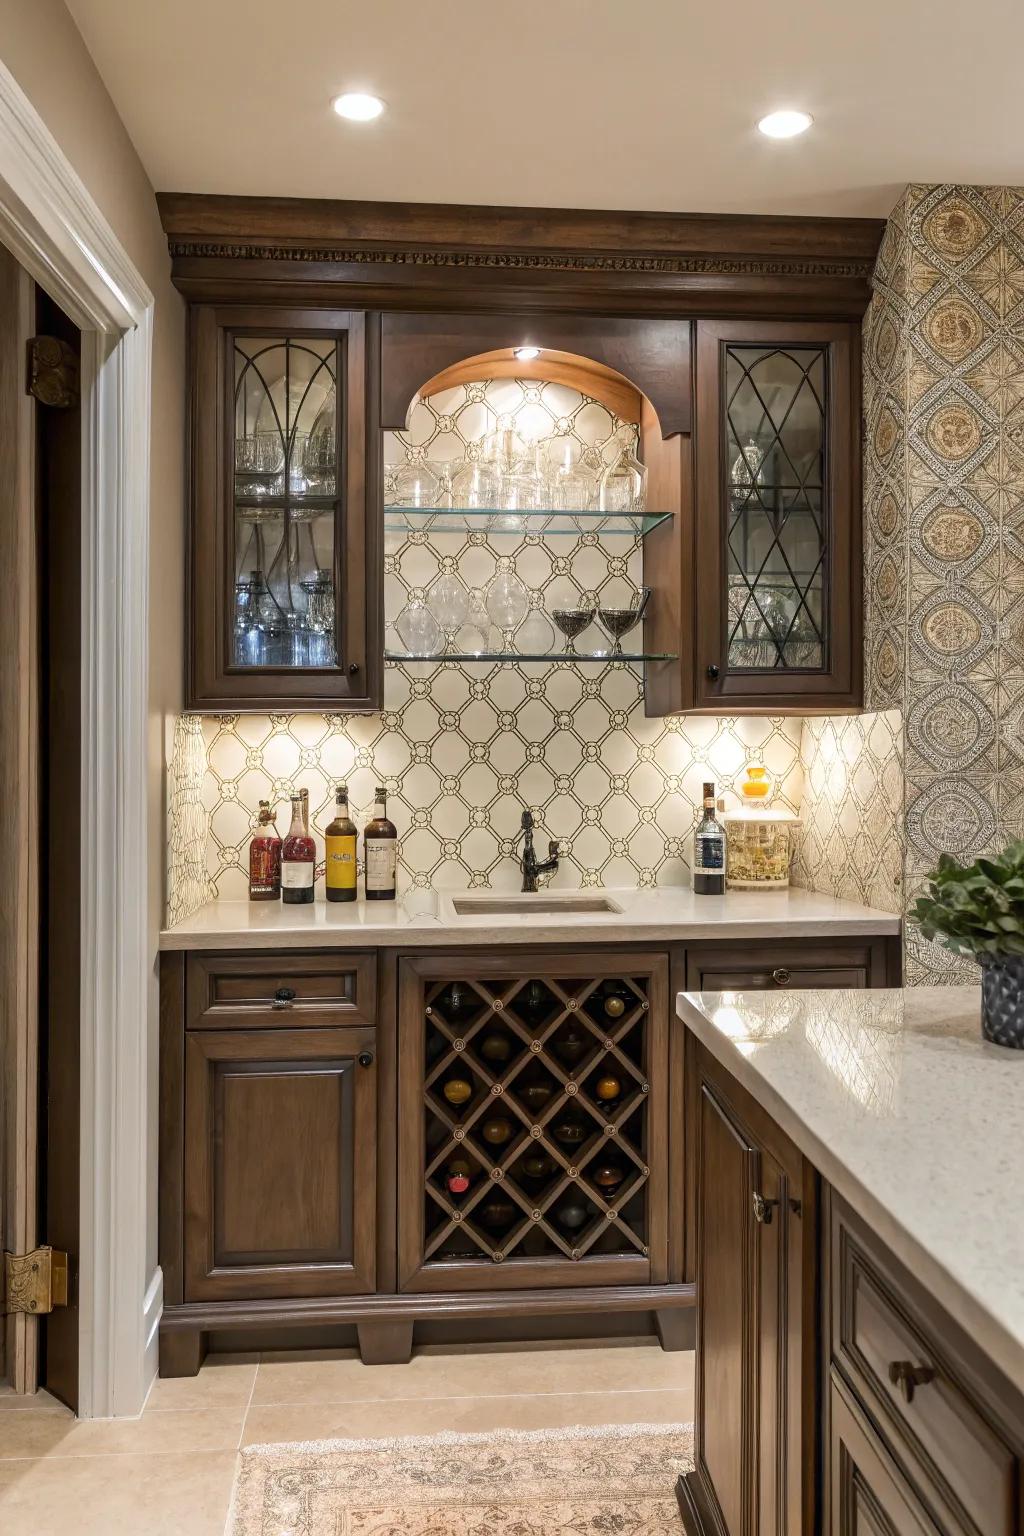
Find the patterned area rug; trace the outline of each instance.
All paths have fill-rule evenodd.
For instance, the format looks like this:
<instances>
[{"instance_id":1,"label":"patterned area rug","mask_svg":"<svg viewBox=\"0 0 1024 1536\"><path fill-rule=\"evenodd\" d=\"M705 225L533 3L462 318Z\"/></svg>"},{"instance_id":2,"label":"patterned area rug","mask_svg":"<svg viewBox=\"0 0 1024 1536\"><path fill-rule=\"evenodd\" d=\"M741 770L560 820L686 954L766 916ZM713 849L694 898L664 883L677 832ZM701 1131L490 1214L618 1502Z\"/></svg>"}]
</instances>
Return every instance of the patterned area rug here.
<instances>
[{"instance_id":1,"label":"patterned area rug","mask_svg":"<svg viewBox=\"0 0 1024 1536\"><path fill-rule=\"evenodd\" d=\"M234 1493L230 1536L479 1536L680 1536L681 1526L674 1486L680 1473L692 1469L692 1425L661 1424L404 1438L390 1440L332 1441L250 1447L243 1451Z\"/></svg>"}]
</instances>

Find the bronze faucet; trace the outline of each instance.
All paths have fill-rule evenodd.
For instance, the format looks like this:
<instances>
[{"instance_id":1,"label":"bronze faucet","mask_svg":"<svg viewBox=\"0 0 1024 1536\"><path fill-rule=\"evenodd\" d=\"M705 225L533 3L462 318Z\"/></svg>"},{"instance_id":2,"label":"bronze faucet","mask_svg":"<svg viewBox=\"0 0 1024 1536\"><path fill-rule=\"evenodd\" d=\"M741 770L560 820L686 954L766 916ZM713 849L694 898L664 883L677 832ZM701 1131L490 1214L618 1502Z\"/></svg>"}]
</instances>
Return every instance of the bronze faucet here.
<instances>
[{"instance_id":1,"label":"bronze faucet","mask_svg":"<svg viewBox=\"0 0 1024 1536\"><path fill-rule=\"evenodd\" d=\"M559 844L557 840L549 840L549 857L543 861L538 861L533 844L534 820L531 810L522 811L521 827L524 838L524 844L520 862L523 876L522 892L537 892L539 888L539 877L552 874L557 871L559 862L558 856Z\"/></svg>"}]
</instances>

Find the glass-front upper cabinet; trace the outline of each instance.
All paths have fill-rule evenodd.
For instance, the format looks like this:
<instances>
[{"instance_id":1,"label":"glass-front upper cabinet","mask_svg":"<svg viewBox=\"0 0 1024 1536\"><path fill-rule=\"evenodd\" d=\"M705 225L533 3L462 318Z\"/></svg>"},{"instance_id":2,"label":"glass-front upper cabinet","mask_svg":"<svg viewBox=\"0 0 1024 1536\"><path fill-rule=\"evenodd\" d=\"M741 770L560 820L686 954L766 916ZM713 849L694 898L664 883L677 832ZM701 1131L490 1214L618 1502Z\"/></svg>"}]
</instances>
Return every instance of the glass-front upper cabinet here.
<instances>
[{"instance_id":1,"label":"glass-front upper cabinet","mask_svg":"<svg viewBox=\"0 0 1024 1536\"><path fill-rule=\"evenodd\" d=\"M854 637L859 631L861 560L860 556L858 440L852 402L859 398L853 328L844 325L753 322L701 322L697 328L696 624L698 703L705 707L835 707L860 703L861 663Z\"/></svg>"},{"instance_id":2,"label":"glass-front upper cabinet","mask_svg":"<svg viewBox=\"0 0 1024 1536\"><path fill-rule=\"evenodd\" d=\"M367 323L363 315L322 311L274 312L201 307L193 315L193 428L195 474L192 537L192 610L189 706L202 709L359 708L379 704L379 519L367 518L368 480L377 456L368 454Z\"/></svg>"}]
</instances>

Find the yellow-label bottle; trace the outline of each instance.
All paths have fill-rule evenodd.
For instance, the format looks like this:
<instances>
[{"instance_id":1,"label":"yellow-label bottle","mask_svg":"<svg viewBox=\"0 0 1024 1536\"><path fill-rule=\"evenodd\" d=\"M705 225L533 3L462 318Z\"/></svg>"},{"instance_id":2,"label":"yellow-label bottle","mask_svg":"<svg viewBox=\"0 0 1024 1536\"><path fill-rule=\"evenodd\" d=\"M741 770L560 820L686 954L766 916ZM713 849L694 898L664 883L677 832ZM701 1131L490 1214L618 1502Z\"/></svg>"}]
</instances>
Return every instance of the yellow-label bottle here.
<instances>
[{"instance_id":1,"label":"yellow-label bottle","mask_svg":"<svg viewBox=\"0 0 1024 1536\"><path fill-rule=\"evenodd\" d=\"M325 834L326 860L326 899L332 902L355 901L357 896L357 829L349 814L347 785L338 785L336 792L336 813Z\"/></svg>"}]
</instances>

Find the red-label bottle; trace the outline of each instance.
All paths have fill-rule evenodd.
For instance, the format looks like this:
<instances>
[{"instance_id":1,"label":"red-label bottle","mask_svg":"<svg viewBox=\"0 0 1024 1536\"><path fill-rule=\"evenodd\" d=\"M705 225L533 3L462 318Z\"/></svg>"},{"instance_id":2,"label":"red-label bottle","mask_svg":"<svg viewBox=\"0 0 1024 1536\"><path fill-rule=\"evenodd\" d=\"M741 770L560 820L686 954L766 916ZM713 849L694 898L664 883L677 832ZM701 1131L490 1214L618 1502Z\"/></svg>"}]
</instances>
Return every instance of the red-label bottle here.
<instances>
[{"instance_id":1,"label":"red-label bottle","mask_svg":"<svg viewBox=\"0 0 1024 1536\"><path fill-rule=\"evenodd\" d=\"M306 828L302 793L291 796L292 812L291 826L282 846L281 857L281 894L284 903L297 904L313 903L314 897L315 857L315 843Z\"/></svg>"},{"instance_id":2,"label":"red-label bottle","mask_svg":"<svg viewBox=\"0 0 1024 1536\"><path fill-rule=\"evenodd\" d=\"M269 802L261 799L258 817L258 829L251 839L249 851L249 896L252 901L277 900L281 896L281 857L282 843L274 824L273 813Z\"/></svg>"}]
</instances>

